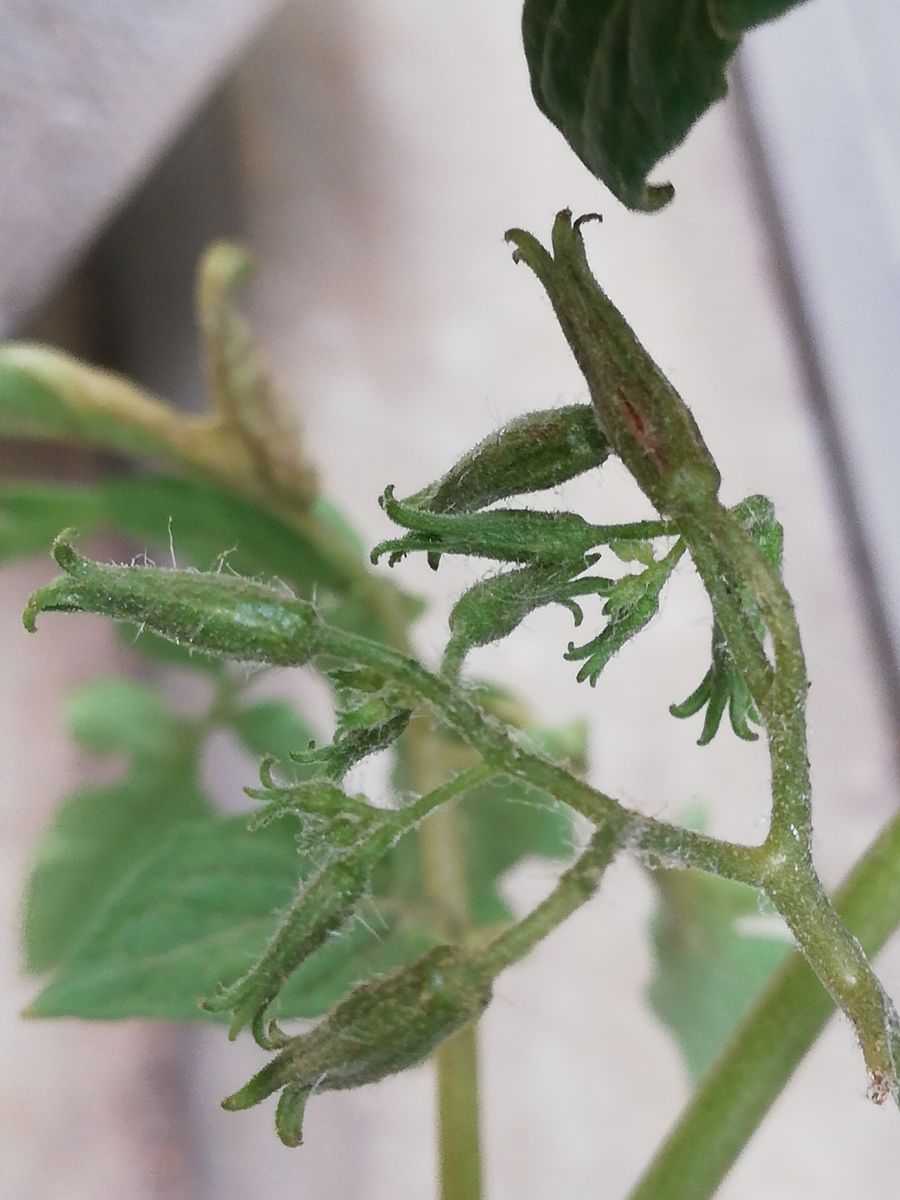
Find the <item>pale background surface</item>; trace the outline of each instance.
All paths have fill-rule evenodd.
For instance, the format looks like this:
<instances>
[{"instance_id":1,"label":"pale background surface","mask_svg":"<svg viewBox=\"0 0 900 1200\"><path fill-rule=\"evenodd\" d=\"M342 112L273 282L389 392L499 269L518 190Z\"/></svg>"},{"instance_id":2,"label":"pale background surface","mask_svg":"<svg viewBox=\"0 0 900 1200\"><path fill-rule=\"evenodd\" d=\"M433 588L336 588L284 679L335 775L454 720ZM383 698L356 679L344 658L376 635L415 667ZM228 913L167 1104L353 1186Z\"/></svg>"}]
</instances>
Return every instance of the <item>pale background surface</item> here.
<instances>
[{"instance_id":1,"label":"pale background surface","mask_svg":"<svg viewBox=\"0 0 900 1200\"><path fill-rule=\"evenodd\" d=\"M386 532L375 499L387 481L409 490L440 473L457 453L514 414L583 396L583 386L534 279L513 264L500 235L512 223L546 235L557 207L603 211L604 225L590 228L589 245L597 274L690 403L723 470L728 501L759 490L773 497L787 529L786 573L796 599L813 678L810 711L820 867L834 883L897 804L896 732L863 610L864 591L846 570L838 494L777 283L779 273L739 116L731 103L715 109L663 172L679 189L672 209L652 219L626 215L589 177L532 105L518 41L518 0L486 6L463 0L442 20L430 7L386 0L357 4L309 0L290 5L249 53L225 93L245 231L261 262L254 311L287 392L296 400L326 483L372 541ZM0 1032L3 1195L18 1200L206 1199L415 1200L432 1194L431 1080L427 1068L357 1093L325 1095L310 1105L303 1151L287 1152L275 1142L268 1108L237 1116L220 1113L215 1101L259 1063L251 1047L228 1047L219 1031L58 1024L24 1028L13 1015L31 988L15 976L15 912L30 844L79 763L58 733L59 696L68 685L114 667L117 651L101 622L45 621L40 639L28 642L17 625L21 600L48 569L41 563L0 577L5 671L0 692L5 1014ZM651 891L634 867L622 862L611 872L600 897L545 944L529 963L503 976L483 1027L487 1181L490 1200L622 1197L686 1096L685 1076L674 1045L645 1010L640 991L651 967L645 931ZM583 713L592 721L594 777L604 789L651 813L675 817L694 800L707 804L715 832L758 840L766 812L763 753L724 736L704 751L693 745L694 727L668 719L666 705L691 691L704 667L708 636L703 600L684 570L652 632L613 664L596 692L578 688L560 654L569 620L542 614L474 665L515 685L551 720ZM897 1115L868 1106L861 1062L846 1024L834 1021L721 1191L724 1200L835 1200L880 1193L900 1169ZM476 568L406 564L401 578L436 602L418 637L426 655L440 647L448 604ZM644 512L620 471L568 488L565 502L605 519ZM511 882L524 905L550 884L550 870L533 866ZM900 997L900 956L895 945L879 962L886 985ZM164 263L165 242L142 264L149 297ZM228 762L210 765L227 788Z\"/></svg>"}]
</instances>

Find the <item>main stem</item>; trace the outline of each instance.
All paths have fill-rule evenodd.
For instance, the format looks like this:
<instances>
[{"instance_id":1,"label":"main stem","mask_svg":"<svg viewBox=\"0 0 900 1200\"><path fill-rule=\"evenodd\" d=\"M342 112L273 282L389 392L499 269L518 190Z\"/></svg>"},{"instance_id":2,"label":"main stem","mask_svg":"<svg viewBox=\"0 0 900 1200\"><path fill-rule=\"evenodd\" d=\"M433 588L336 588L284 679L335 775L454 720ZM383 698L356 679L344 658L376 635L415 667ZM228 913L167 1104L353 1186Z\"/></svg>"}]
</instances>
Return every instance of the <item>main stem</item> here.
<instances>
[{"instance_id":1,"label":"main stem","mask_svg":"<svg viewBox=\"0 0 900 1200\"><path fill-rule=\"evenodd\" d=\"M479 1110L477 1024L472 1024L440 1046L435 1056L439 1193L441 1200L481 1200L481 1148ZM425 892L434 909L436 921L447 940L464 943L469 933L470 921L466 879L465 843L459 814L454 804L436 810L420 828L420 850ZM433 786L435 769L440 767L440 756L434 752L433 736L421 718L412 722L407 736L406 765L414 790L426 792ZM487 777L492 771L483 764L479 769Z\"/></svg>"},{"instance_id":2,"label":"main stem","mask_svg":"<svg viewBox=\"0 0 900 1200\"><path fill-rule=\"evenodd\" d=\"M800 953L794 952L774 977L700 1086L643 1177L630 1194L629 1200L709 1200L713 1195L824 1026L834 1005ZM877 954L900 922L900 816L894 817L852 871L835 896L835 910L869 957Z\"/></svg>"},{"instance_id":3,"label":"main stem","mask_svg":"<svg viewBox=\"0 0 900 1200\"><path fill-rule=\"evenodd\" d=\"M444 1200L481 1200L482 1187L477 1026L474 1022L442 1044L435 1055L437 1074L438 1150L440 1197Z\"/></svg>"}]
</instances>

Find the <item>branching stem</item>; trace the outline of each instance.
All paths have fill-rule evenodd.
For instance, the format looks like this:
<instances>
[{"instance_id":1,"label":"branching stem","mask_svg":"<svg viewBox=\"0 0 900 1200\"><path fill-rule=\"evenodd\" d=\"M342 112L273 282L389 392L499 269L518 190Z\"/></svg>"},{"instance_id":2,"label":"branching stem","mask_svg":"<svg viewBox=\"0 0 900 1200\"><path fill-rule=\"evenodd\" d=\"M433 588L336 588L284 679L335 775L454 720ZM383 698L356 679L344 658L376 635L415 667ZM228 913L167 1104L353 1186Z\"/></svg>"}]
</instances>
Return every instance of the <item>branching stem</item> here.
<instances>
[{"instance_id":1,"label":"branching stem","mask_svg":"<svg viewBox=\"0 0 900 1200\"><path fill-rule=\"evenodd\" d=\"M834 1006L802 955L795 951L773 978L700 1086L685 1111L628 1200L709 1200L824 1026ZM835 896L835 910L866 955L875 956L900 922L900 819L898 815L888 824L854 868Z\"/></svg>"}]
</instances>

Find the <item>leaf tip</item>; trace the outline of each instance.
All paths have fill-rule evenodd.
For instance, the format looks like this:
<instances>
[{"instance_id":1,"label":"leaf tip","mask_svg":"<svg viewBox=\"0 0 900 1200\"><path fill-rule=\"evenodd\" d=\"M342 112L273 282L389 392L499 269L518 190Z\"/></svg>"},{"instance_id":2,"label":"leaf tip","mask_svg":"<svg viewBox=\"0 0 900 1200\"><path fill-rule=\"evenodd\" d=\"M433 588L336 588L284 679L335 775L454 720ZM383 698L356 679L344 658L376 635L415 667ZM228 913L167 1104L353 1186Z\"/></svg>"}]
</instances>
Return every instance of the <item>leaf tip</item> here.
<instances>
[{"instance_id":1,"label":"leaf tip","mask_svg":"<svg viewBox=\"0 0 900 1200\"><path fill-rule=\"evenodd\" d=\"M668 206L675 196L675 187L670 183L655 185L645 183L638 197L633 202L625 201L634 210L650 214L657 212Z\"/></svg>"}]
</instances>

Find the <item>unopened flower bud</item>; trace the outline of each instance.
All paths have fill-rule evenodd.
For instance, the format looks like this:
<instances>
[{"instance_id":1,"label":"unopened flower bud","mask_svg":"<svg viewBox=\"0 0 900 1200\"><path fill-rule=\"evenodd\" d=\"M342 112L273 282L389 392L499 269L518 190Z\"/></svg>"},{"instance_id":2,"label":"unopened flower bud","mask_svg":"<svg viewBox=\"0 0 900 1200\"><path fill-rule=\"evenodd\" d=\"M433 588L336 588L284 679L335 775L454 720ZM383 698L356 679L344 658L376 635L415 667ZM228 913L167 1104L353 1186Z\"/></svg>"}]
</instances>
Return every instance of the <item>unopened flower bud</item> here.
<instances>
[{"instance_id":1,"label":"unopened flower bud","mask_svg":"<svg viewBox=\"0 0 900 1200\"><path fill-rule=\"evenodd\" d=\"M310 603L261 584L229 574L163 569L147 566L98 564L79 555L72 545L72 530L60 534L53 544L53 555L65 574L33 594L22 617L27 630L35 631L37 614L45 611L92 612L144 626L168 640L213 656L237 661L285 665L302 665L311 658L316 648L317 613Z\"/></svg>"},{"instance_id":2,"label":"unopened flower bud","mask_svg":"<svg viewBox=\"0 0 900 1200\"><path fill-rule=\"evenodd\" d=\"M311 1031L291 1040L286 1048L241 1089L222 1103L227 1110L249 1108L280 1088L285 1088L278 1109L277 1130L284 1143L297 1146L301 1141L304 1103L312 1091L347 1089L374 1082L424 1061L441 1042L480 1016L490 999L490 981L485 972L458 948L440 945L409 965L360 985Z\"/></svg>"}]
</instances>

